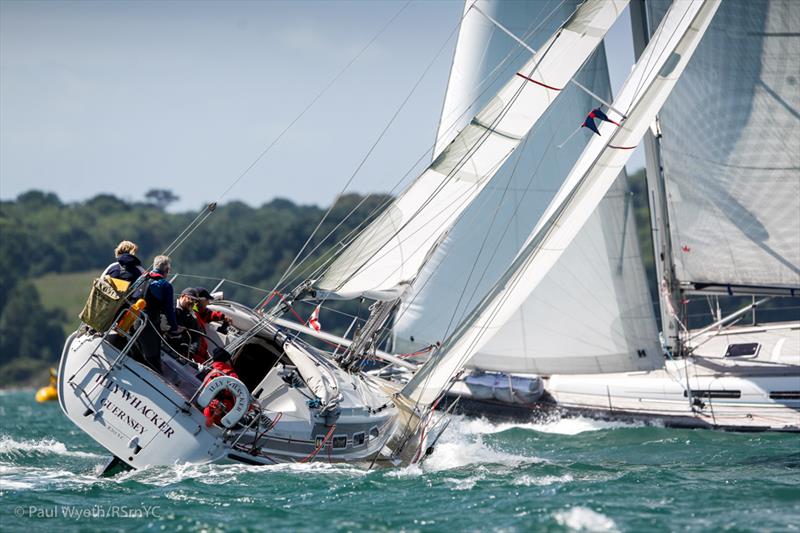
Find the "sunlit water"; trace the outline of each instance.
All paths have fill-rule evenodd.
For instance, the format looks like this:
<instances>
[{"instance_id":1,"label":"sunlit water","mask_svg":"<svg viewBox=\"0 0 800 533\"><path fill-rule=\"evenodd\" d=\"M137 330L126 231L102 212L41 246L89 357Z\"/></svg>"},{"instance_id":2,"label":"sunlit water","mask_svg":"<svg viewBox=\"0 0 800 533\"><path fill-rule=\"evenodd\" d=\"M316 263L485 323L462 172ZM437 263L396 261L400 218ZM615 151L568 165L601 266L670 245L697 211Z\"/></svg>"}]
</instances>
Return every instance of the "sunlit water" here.
<instances>
[{"instance_id":1,"label":"sunlit water","mask_svg":"<svg viewBox=\"0 0 800 533\"><path fill-rule=\"evenodd\" d=\"M242 531L256 528L279 531L316 530L333 531L452 531L475 530L518 531L606 531L719 530L797 531L800 527L800 438L796 435L726 433L564 418L550 423L510 424L456 417L431 458L420 467L372 471L323 463L261 467L235 465L158 467L105 479L95 476L108 455L64 417L56 403L36 404L30 391L0 393L0 531L32 531L44 528L72 531L103 530Z\"/></svg>"}]
</instances>

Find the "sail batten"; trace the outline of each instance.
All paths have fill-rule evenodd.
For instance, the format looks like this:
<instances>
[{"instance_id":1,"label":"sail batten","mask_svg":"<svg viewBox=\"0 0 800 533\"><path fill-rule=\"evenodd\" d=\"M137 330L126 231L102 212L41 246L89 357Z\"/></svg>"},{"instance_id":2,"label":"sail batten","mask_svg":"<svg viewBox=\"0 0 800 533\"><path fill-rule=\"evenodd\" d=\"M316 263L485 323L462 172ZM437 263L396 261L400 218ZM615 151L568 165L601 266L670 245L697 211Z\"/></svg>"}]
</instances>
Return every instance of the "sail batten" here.
<instances>
[{"instance_id":1,"label":"sail batten","mask_svg":"<svg viewBox=\"0 0 800 533\"><path fill-rule=\"evenodd\" d=\"M640 58L614 103L615 107L626 111L628 118L620 127L604 121L599 128L599 136L593 138L505 276L500 280L475 311L447 341L443 347L412 379L402 392L415 401L425 404L432 402L466 363L506 322L541 281L581 228L599 203L630 156L630 150L619 150L608 146L630 146L638 144L677 80L719 5L718 0L673 3L659 27L658 32ZM644 355L653 368L662 364L661 354Z\"/></svg>"},{"instance_id":2,"label":"sail batten","mask_svg":"<svg viewBox=\"0 0 800 533\"><path fill-rule=\"evenodd\" d=\"M514 76L476 116L439 154L430 167L419 176L403 194L342 253L320 279L315 282L315 288L325 294L337 293L349 297L364 295L378 297L384 294L394 297L416 278L430 253L463 211L480 192L519 145L521 140L547 109L557 95L550 90ZM627 0L586 0L519 72L544 84L556 87L565 85L584 63L627 4Z\"/></svg>"}]
</instances>

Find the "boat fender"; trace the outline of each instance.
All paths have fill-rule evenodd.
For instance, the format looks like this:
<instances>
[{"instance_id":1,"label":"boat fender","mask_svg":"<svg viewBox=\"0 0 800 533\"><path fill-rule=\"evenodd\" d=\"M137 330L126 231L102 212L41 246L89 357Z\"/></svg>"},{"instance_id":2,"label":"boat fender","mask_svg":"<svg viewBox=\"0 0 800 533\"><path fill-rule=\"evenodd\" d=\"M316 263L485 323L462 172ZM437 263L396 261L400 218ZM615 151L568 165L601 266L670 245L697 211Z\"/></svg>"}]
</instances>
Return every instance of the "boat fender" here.
<instances>
[{"instance_id":1,"label":"boat fender","mask_svg":"<svg viewBox=\"0 0 800 533\"><path fill-rule=\"evenodd\" d=\"M204 387L198 396L197 401L198 405L202 408L207 407L210 403L218 394L224 390L229 391L234 397L235 401L234 405L228 413L222 418L220 422L224 427L229 428L235 425L242 418L249 408L250 402L250 395L245 385L239 380L230 376L220 376L209 381Z\"/></svg>"}]
</instances>

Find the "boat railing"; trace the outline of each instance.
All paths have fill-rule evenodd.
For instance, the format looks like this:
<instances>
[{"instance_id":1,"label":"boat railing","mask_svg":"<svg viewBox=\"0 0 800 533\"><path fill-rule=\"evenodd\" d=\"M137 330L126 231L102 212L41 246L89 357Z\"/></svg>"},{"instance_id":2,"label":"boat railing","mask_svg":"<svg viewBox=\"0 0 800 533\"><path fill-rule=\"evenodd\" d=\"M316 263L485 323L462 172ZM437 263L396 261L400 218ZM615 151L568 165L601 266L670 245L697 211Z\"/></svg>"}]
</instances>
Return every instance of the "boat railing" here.
<instances>
[{"instance_id":1,"label":"boat railing","mask_svg":"<svg viewBox=\"0 0 800 533\"><path fill-rule=\"evenodd\" d=\"M94 348L87 358L69 378L67 381L70 385L77 389L92 403L91 395L98 386L103 383L110 373L117 369L122 360L128 355L145 328L147 319L143 313L136 316L131 327L132 332L125 331L116 327L124 315L131 311L127 308L123 308L116 315L112 326L102 333L100 341ZM88 391L74 383L75 376L82 371L89 362L97 357L97 352L105 345L118 349L108 338L113 334L119 335L127 339L125 344L106 370L98 379L94 380L94 386Z\"/></svg>"}]
</instances>

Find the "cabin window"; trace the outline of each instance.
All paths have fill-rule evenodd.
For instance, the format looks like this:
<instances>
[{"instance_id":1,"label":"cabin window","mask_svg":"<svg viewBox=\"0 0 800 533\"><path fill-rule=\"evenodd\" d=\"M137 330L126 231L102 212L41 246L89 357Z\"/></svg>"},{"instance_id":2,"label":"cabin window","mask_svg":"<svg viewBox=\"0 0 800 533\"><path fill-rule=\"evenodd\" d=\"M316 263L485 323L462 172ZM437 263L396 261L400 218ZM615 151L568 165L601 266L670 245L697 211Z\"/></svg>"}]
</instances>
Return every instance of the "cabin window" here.
<instances>
[{"instance_id":1,"label":"cabin window","mask_svg":"<svg viewBox=\"0 0 800 533\"><path fill-rule=\"evenodd\" d=\"M364 445L365 441L365 433L363 432L358 432L360 433L355 433L353 436L353 446L355 447Z\"/></svg>"},{"instance_id":2,"label":"cabin window","mask_svg":"<svg viewBox=\"0 0 800 533\"><path fill-rule=\"evenodd\" d=\"M379 435L379 431L377 427L372 427L369 431L369 435L371 439L377 438Z\"/></svg>"},{"instance_id":3,"label":"cabin window","mask_svg":"<svg viewBox=\"0 0 800 533\"><path fill-rule=\"evenodd\" d=\"M760 347L760 343L741 343L737 344L730 344L727 349L724 357L753 357L757 355Z\"/></svg>"},{"instance_id":4,"label":"cabin window","mask_svg":"<svg viewBox=\"0 0 800 533\"><path fill-rule=\"evenodd\" d=\"M332 445L334 449L338 449L345 448L347 444L347 436L345 435L337 435L339 436L334 436L332 441Z\"/></svg>"},{"instance_id":5,"label":"cabin window","mask_svg":"<svg viewBox=\"0 0 800 533\"><path fill-rule=\"evenodd\" d=\"M770 399L779 400L800 400L800 391L773 391L769 395Z\"/></svg>"},{"instance_id":6,"label":"cabin window","mask_svg":"<svg viewBox=\"0 0 800 533\"><path fill-rule=\"evenodd\" d=\"M317 435L315 439L315 447L319 448L322 444L324 442L325 436L323 435Z\"/></svg>"},{"instance_id":7,"label":"cabin window","mask_svg":"<svg viewBox=\"0 0 800 533\"><path fill-rule=\"evenodd\" d=\"M737 390L692 390L691 393L692 397L699 398L716 398L737 399L741 397L741 391ZM688 397L688 392L684 390L684 397Z\"/></svg>"}]
</instances>

